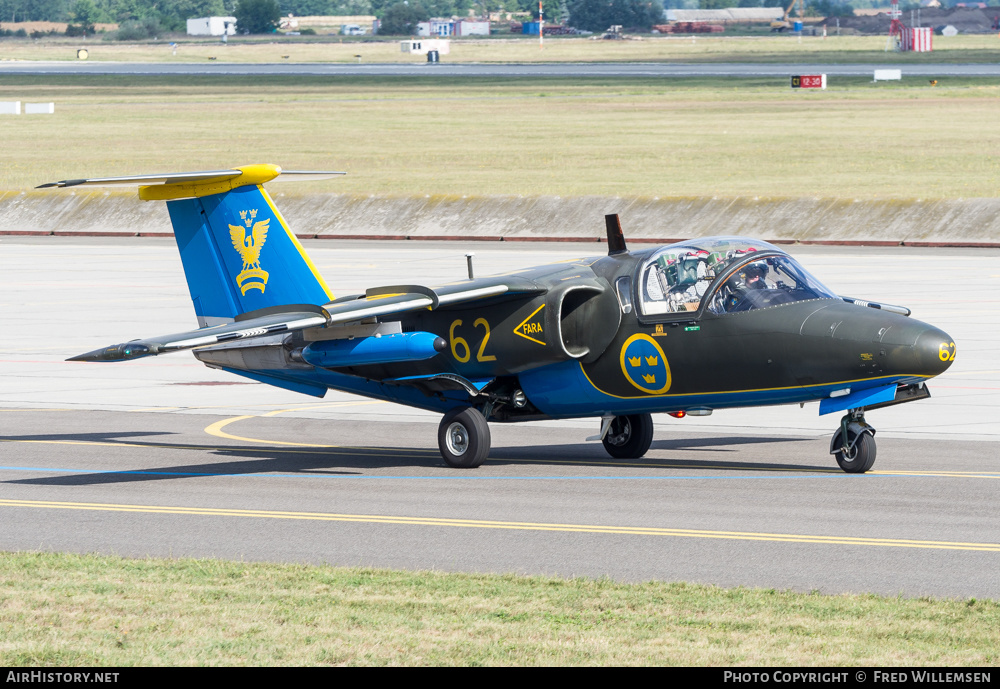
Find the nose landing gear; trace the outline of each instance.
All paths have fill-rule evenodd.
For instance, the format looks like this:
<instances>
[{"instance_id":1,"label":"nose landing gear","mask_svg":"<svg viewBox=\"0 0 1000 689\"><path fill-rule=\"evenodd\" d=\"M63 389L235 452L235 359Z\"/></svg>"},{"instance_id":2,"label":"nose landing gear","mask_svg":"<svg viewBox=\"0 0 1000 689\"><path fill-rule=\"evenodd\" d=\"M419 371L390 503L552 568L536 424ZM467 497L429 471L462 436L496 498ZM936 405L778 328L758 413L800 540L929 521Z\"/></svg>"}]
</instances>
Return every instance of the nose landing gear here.
<instances>
[{"instance_id":1,"label":"nose landing gear","mask_svg":"<svg viewBox=\"0 0 1000 689\"><path fill-rule=\"evenodd\" d=\"M841 420L841 426L834 434L831 440L830 453L834 455L837 462L841 469L848 473L864 473L870 470L876 458L876 444L874 438L875 430L864 420L864 409L851 409Z\"/></svg>"}]
</instances>

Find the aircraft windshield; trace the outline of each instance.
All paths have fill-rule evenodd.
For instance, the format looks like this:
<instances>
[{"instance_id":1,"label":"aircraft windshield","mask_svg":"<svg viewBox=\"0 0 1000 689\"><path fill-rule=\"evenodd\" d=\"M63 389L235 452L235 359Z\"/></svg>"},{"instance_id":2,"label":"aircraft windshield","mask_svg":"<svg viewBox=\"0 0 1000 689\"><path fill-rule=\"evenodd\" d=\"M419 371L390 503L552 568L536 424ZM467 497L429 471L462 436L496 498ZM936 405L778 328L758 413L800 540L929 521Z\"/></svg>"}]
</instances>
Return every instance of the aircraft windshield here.
<instances>
[{"instance_id":1,"label":"aircraft windshield","mask_svg":"<svg viewBox=\"0 0 1000 689\"><path fill-rule=\"evenodd\" d=\"M760 260L747 262L726 279L724 283L715 289L710 298L709 310L717 315L770 307L805 300L823 298L836 298L835 294L824 286L787 255L766 257Z\"/></svg>"},{"instance_id":2,"label":"aircraft windshield","mask_svg":"<svg viewBox=\"0 0 1000 689\"><path fill-rule=\"evenodd\" d=\"M639 293L641 308L644 315L665 314L697 311L712 281L735 261L739 261L757 251L778 251L777 247L766 242L736 237L723 237L687 242L662 248L644 262L640 271Z\"/></svg>"}]
</instances>

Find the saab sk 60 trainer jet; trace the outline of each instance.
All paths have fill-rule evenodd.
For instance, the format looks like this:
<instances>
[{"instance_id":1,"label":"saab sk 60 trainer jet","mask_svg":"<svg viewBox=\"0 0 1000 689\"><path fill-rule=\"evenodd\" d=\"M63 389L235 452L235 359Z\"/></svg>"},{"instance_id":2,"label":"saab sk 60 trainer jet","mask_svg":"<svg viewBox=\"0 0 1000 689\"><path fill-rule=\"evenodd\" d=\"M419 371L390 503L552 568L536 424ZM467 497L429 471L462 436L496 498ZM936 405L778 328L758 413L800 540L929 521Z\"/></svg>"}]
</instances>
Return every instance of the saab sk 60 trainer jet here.
<instances>
[{"instance_id":1,"label":"saab sk 60 trainer jet","mask_svg":"<svg viewBox=\"0 0 1000 689\"><path fill-rule=\"evenodd\" d=\"M276 178L317 179L343 173L289 172L271 164L216 171L61 181L39 187L137 184L141 200L166 200L200 329L117 344L75 357L71 361L122 361L187 349L208 366L320 398L331 388L442 413L437 442L445 462L455 468L479 467L488 456L491 442L488 423L599 416L602 445L615 458L639 458L647 452L654 432L651 414L706 415L717 409L820 401L819 414L845 412L831 439L830 452L845 472L869 471L876 457L875 431L864 419L868 410L930 397L924 381L945 371L956 356L955 342L942 330L910 318L908 309L837 296L777 246L744 237L708 237L640 251L628 251L616 216L606 216L608 255L526 269L507 275L466 280L434 288L408 284L383 286L335 298L261 185Z\"/></svg>"}]
</instances>

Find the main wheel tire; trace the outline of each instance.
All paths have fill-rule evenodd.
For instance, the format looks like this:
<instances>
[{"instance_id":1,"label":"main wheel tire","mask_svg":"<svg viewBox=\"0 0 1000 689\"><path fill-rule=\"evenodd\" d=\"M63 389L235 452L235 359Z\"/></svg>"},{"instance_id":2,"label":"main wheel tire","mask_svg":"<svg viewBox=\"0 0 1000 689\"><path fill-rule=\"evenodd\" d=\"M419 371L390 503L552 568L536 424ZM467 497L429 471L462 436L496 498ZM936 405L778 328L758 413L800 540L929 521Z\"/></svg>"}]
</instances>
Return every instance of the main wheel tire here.
<instances>
[{"instance_id":1,"label":"main wheel tire","mask_svg":"<svg viewBox=\"0 0 1000 689\"><path fill-rule=\"evenodd\" d=\"M491 445L491 437L489 427L483 415L476 409L469 407L462 407L451 410L445 414L439 426L438 437L439 448L444 461L450 466L456 468L474 468L480 466L487 458Z\"/></svg>"},{"instance_id":2,"label":"main wheel tire","mask_svg":"<svg viewBox=\"0 0 1000 689\"><path fill-rule=\"evenodd\" d=\"M870 433L865 432L859 437L848 454L841 450L835 453L836 461L843 471L850 473L865 473L872 467L876 458L876 442ZM854 441L855 437L854 431L848 430L849 441ZM842 432L838 430L835 436L839 439Z\"/></svg>"},{"instance_id":3,"label":"main wheel tire","mask_svg":"<svg viewBox=\"0 0 1000 689\"><path fill-rule=\"evenodd\" d=\"M618 416L613 419L610 428L602 440L605 450L613 457L620 459L635 459L644 456L651 444L653 436L653 422L650 413L623 416Z\"/></svg>"}]
</instances>

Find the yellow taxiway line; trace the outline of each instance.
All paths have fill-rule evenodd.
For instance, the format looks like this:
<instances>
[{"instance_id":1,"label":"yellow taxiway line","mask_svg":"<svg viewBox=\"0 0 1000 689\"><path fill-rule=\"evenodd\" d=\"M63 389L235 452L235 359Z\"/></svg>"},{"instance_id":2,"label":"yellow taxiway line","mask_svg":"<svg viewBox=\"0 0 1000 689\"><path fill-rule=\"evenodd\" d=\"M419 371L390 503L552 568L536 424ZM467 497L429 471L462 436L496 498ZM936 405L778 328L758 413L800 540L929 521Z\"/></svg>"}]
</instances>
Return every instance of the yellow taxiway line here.
<instances>
[{"instance_id":1,"label":"yellow taxiway line","mask_svg":"<svg viewBox=\"0 0 1000 689\"><path fill-rule=\"evenodd\" d=\"M385 403L380 400L315 404L274 410L257 415L244 415L222 419L205 428L203 432L216 437L265 446L259 449L227 446L171 445L167 444L101 441L45 440L10 438L0 438L0 442L147 448L187 450L223 451L238 449L263 452L338 455L359 452L370 454L390 453L398 457L425 457L438 454L432 450L372 446L355 446L316 444L274 440L236 435L221 430L234 422L312 409L323 409ZM659 462L626 462L619 460L590 460L578 459L568 460L521 458L501 460L505 463L674 469L717 471L751 470L757 472L839 474L843 473L838 467L820 467L812 468L769 466L741 466L678 463L674 460L664 459ZM956 478L1000 479L1000 472L909 470L878 470L868 472L869 475ZM0 409L0 411L75 411L68 409ZM304 448L315 448L316 450L284 450L277 446Z\"/></svg>"},{"instance_id":2,"label":"yellow taxiway line","mask_svg":"<svg viewBox=\"0 0 1000 689\"><path fill-rule=\"evenodd\" d=\"M427 451L398 448L351 446L306 443L261 439L235 435L221 430L230 424L248 419L268 417L291 412L302 411L302 409L343 407L378 404L385 404L379 400L372 401L333 403L308 407L300 407L276 410L258 415L244 415L221 420L206 427L203 432L216 437L258 444L313 448L345 450L407 452L415 453L407 456L423 456Z\"/></svg>"},{"instance_id":3,"label":"yellow taxiway line","mask_svg":"<svg viewBox=\"0 0 1000 689\"><path fill-rule=\"evenodd\" d=\"M280 511L221 508L211 508L25 500L0 499L0 507L97 511L197 516L361 523L415 526L488 529L621 535L675 537L819 544L1000 552L1000 543L983 543L793 534L596 525L522 522L443 518Z\"/></svg>"}]
</instances>

